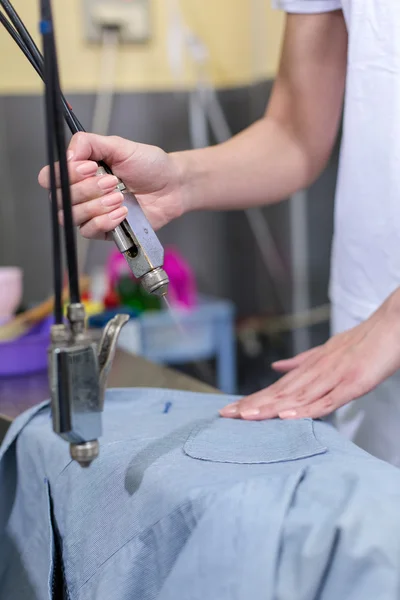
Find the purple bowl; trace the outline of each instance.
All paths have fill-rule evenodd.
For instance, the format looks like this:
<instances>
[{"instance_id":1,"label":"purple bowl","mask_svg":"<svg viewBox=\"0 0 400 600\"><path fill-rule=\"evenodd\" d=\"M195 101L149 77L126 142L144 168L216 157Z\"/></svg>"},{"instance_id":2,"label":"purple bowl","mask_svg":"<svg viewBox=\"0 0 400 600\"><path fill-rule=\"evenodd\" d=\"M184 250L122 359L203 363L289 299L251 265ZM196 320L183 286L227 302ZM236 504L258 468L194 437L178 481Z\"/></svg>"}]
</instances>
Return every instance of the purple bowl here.
<instances>
[{"instance_id":1,"label":"purple bowl","mask_svg":"<svg viewBox=\"0 0 400 600\"><path fill-rule=\"evenodd\" d=\"M53 317L49 317L35 326L26 334L15 340L10 341L0 342L0 377L7 377L19 375L26 375L46 370L47 368L47 352L50 342L50 331L53 321Z\"/></svg>"}]
</instances>

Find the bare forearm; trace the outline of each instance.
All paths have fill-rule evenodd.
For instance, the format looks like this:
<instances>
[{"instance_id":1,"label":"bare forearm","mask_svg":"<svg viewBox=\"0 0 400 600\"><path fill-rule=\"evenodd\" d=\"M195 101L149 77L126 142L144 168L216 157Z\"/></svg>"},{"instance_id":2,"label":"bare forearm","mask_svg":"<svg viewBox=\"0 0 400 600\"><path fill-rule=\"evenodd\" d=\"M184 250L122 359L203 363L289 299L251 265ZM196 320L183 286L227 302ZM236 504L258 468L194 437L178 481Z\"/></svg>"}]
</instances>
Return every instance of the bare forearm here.
<instances>
[{"instance_id":1,"label":"bare forearm","mask_svg":"<svg viewBox=\"0 0 400 600\"><path fill-rule=\"evenodd\" d=\"M289 15L287 19L280 67L265 117L224 144L215 147L173 154L181 175L184 209L188 211L202 209L236 209L276 202L309 185L319 174L328 160L338 130L345 80L347 48L347 32L341 11L317 15Z\"/></svg>"},{"instance_id":2,"label":"bare forearm","mask_svg":"<svg viewBox=\"0 0 400 600\"><path fill-rule=\"evenodd\" d=\"M115 191L116 179L107 174L100 182L97 175L97 161L104 160L125 183L128 189L136 195L152 226L157 229L186 212L202 209L237 209L276 202L309 185L321 171L331 152L339 123L345 82L347 51L347 33L342 11L335 11L331 13L287 15L281 62L265 117L226 143L214 147L167 155L161 148L136 143L119 137L106 137L80 133L74 136L69 148L71 154L69 168L75 222L84 237L102 239L126 218L126 207L122 206L123 196ZM44 168L38 176L42 187L49 188L49 168Z\"/></svg>"},{"instance_id":3,"label":"bare forearm","mask_svg":"<svg viewBox=\"0 0 400 600\"><path fill-rule=\"evenodd\" d=\"M318 166L310 160L307 153L295 138L283 125L271 118L266 117L223 144L208 148L178 153L173 155L178 164L181 173L185 207L186 211L205 209L218 210L238 209L273 203L281 200L310 184L317 174Z\"/></svg>"}]
</instances>

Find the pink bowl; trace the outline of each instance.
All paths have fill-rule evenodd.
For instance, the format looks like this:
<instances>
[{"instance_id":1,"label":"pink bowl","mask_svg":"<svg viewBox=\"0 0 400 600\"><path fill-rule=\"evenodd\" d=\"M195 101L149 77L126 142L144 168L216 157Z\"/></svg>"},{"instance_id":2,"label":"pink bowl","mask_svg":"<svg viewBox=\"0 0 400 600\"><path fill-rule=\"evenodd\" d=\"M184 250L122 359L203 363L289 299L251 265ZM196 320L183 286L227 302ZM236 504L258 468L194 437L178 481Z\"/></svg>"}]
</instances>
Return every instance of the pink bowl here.
<instances>
[{"instance_id":1,"label":"pink bowl","mask_svg":"<svg viewBox=\"0 0 400 600\"><path fill-rule=\"evenodd\" d=\"M23 277L22 270L17 267L0 267L0 323L9 320L15 313L21 302L23 290Z\"/></svg>"}]
</instances>

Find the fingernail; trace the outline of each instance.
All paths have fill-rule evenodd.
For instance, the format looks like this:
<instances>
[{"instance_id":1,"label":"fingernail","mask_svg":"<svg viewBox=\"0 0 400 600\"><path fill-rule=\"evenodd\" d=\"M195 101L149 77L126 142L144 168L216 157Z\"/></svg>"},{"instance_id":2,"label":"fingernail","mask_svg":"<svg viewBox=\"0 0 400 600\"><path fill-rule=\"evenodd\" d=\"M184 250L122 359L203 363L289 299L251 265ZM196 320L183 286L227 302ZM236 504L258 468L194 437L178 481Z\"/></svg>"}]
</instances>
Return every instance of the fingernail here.
<instances>
[{"instance_id":1,"label":"fingernail","mask_svg":"<svg viewBox=\"0 0 400 600\"><path fill-rule=\"evenodd\" d=\"M223 416L233 416L238 414L239 412L238 405L236 404L231 404L233 405L229 405L220 410L220 414Z\"/></svg>"},{"instance_id":2,"label":"fingernail","mask_svg":"<svg viewBox=\"0 0 400 600\"><path fill-rule=\"evenodd\" d=\"M94 163L84 163L76 168L76 170L79 174L86 175L95 174L97 170L97 165Z\"/></svg>"},{"instance_id":3,"label":"fingernail","mask_svg":"<svg viewBox=\"0 0 400 600\"><path fill-rule=\"evenodd\" d=\"M255 408L253 409L246 409L240 412L241 417L245 418L250 417L257 416L260 414L260 410Z\"/></svg>"},{"instance_id":4,"label":"fingernail","mask_svg":"<svg viewBox=\"0 0 400 600\"><path fill-rule=\"evenodd\" d=\"M101 203L104 207L108 207L115 206L122 203L123 199L123 196L121 192L117 192L117 193L110 194L101 199Z\"/></svg>"},{"instance_id":5,"label":"fingernail","mask_svg":"<svg viewBox=\"0 0 400 600\"><path fill-rule=\"evenodd\" d=\"M297 411L295 410L287 410L278 414L279 418L282 419L292 418L297 416Z\"/></svg>"},{"instance_id":6,"label":"fingernail","mask_svg":"<svg viewBox=\"0 0 400 600\"><path fill-rule=\"evenodd\" d=\"M73 158L74 154L72 151L68 151L67 154L67 161L69 161Z\"/></svg>"},{"instance_id":7,"label":"fingernail","mask_svg":"<svg viewBox=\"0 0 400 600\"><path fill-rule=\"evenodd\" d=\"M123 206L110 213L110 217L112 221L119 221L128 214L128 209L124 206Z\"/></svg>"},{"instance_id":8,"label":"fingernail","mask_svg":"<svg viewBox=\"0 0 400 600\"><path fill-rule=\"evenodd\" d=\"M100 176L98 183L98 187L103 190L115 188L116 187L118 183L118 179L116 176L112 175L105 175L101 177Z\"/></svg>"}]
</instances>

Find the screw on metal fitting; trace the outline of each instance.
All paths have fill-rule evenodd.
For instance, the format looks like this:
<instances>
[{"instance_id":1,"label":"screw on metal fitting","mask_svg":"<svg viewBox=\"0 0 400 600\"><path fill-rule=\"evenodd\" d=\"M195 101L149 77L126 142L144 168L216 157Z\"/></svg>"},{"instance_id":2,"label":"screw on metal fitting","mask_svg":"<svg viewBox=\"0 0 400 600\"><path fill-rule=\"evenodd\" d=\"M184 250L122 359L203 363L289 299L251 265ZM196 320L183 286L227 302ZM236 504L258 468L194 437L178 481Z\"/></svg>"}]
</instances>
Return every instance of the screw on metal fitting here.
<instances>
[{"instance_id":1,"label":"screw on metal fitting","mask_svg":"<svg viewBox=\"0 0 400 600\"><path fill-rule=\"evenodd\" d=\"M144 289L149 293L158 296L164 296L167 294L169 282L169 279L165 271L161 267L157 267L147 273L140 279Z\"/></svg>"},{"instance_id":2,"label":"screw on metal fitting","mask_svg":"<svg viewBox=\"0 0 400 600\"><path fill-rule=\"evenodd\" d=\"M68 306L68 318L71 323L79 322L80 321L84 321L85 317L85 309L83 304L81 303L73 303Z\"/></svg>"},{"instance_id":3,"label":"screw on metal fitting","mask_svg":"<svg viewBox=\"0 0 400 600\"><path fill-rule=\"evenodd\" d=\"M85 306L81 303L74 303L69 305L68 306L67 313L68 319L71 325L72 330L75 335L84 333L85 327Z\"/></svg>"},{"instance_id":4,"label":"screw on metal fitting","mask_svg":"<svg viewBox=\"0 0 400 600\"><path fill-rule=\"evenodd\" d=\"M70 337L70 333L68 328L63 324L56 324L51 326L51 340L52 344L65 344L69 341Z\"/></svg>"},{"instance_id":5,"label":"screw on metal fitting","mask_svg":"<svg viewBox=\"0 0 400 600\"><path fill-rule=\"evenodd\" d=\"M99 453L99 443L97 439L90 441L78 444L70 444L70 452L71 458L80 464L80 466L84 468L89 467L92 462L98 457Z\"/></svg>"}]
</instances>

